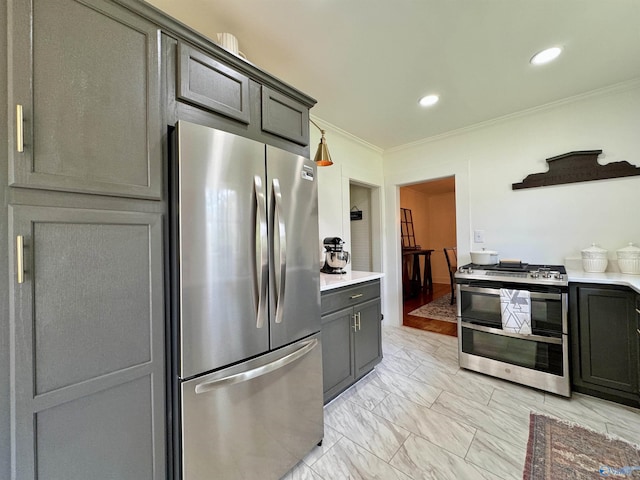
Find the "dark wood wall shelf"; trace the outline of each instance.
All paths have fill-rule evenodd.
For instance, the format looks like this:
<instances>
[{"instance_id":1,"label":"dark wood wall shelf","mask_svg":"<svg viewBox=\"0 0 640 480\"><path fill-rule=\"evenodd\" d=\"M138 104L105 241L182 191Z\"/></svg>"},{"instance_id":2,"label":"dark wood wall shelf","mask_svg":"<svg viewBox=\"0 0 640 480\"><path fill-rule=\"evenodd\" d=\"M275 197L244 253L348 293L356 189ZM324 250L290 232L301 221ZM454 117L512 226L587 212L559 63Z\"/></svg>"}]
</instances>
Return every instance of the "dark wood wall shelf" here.
<instances>
[{"instance_id":1,"label":"dark wood wall shelf","mask_svg":"<svg viewBox=\"0 0 640 480\"><path fill-rule=\"evenodd\" d=\"M564 184L623 177L640 175L640 167L635 166L626 161L613 162L605 165L598 164L597 158L603 150L592 150L569 152L561 155L546 159L549 168L549 172L530 174L522 182L512 184L512 190L520 189Z\"/></svg>"}]
</instances>

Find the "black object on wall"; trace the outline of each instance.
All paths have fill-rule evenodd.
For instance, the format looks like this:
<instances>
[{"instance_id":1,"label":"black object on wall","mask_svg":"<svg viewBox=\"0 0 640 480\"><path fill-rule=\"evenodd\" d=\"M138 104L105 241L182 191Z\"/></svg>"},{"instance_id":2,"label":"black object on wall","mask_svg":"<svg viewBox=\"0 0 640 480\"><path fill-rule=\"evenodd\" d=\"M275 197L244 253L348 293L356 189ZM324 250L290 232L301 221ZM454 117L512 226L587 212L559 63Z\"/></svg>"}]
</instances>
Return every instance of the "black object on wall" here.
<instances>
[{"instance_id":1,"label":"black object on wall","mask_svg":"<svg viewBox=\"0 0 640 480\"><path fill-rule=\"evenodd\" d=\"M589 181L640 175L640 168L633 165L626 161L613 162L605 165L598 164L597 158L603 150L569 152L555 157L545 159L549 166L549 172L530 174L520 183L511 184L513 190L520 189Z\"/></svg>"}]
</instances>

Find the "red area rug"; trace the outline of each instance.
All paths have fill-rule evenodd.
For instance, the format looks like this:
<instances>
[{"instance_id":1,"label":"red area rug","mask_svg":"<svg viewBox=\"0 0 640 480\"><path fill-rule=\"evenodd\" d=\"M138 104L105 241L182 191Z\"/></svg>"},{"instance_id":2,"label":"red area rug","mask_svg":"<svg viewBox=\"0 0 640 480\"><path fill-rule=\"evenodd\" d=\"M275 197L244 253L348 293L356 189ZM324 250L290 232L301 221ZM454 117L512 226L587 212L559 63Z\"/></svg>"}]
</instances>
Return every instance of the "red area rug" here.
<instances>
[{"instance_id":1,"label":"red area rug","mask_svg":"<svg viewBox=\"0 0 640 480\"><path fill-rule=\"evenodd\" d=\"M542 415L530 413L530 427L527 453L523 475L523 480L572 480L615 478L640 478L640 447L581 426Z\"/></svg>"}]
</instances>

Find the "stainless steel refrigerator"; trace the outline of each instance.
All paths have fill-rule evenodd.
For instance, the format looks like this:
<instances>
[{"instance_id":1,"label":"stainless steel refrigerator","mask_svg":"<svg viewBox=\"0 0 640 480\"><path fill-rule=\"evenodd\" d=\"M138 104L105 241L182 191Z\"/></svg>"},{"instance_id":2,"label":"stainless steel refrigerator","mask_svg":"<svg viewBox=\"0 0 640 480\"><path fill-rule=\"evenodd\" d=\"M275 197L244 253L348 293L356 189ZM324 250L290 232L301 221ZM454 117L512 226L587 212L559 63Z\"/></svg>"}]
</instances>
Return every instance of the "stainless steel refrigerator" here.
<instances>
[{"instance_id":1,"label":"stainless steel refrigerator","mask_svg":"<svg viewBox=\"0 0 640 480\"><path fill-rule=\"evenodd\" d=\"M175 471L183 480L280 478L323 438L322 366L320 336L319 249L316 170L314 163L299 155L212 128L179 121L173 136L172 179L172 221L174 306L173 311L174 433Z\"/></svg>"}]
</instances>

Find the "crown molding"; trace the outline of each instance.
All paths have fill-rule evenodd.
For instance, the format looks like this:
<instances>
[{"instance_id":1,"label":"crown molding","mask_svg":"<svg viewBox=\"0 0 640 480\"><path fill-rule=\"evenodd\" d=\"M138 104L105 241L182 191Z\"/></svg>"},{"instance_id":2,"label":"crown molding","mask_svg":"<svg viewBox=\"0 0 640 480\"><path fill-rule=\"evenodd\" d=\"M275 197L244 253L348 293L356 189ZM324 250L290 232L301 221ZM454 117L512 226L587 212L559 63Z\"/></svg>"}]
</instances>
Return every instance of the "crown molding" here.
<instances>
[{"instance_id":1,"label":"crown molding","mask_svg":"<svg viewBox=\"0 0 640 480\"><path fill-rule=\"evenodd\" d=\"M537 106L464 127L409 143L390 148L383 151L384 154L392 153L418 147L422 145L427 144L451 137L465 134L488 127L531 115L535 113L541 112L594 97L595 97L632 90L640 87L640 77L630 80L594 90Z\"/></svg>"},{"instance_id":2,"label":"crown molding","mask_svg":"<svg viewBox=\"0 0 640 480\"><path fill-rule=\"evenodd\" d=\"M383 149L364 140L324 120L323 120L316 116L310 114L310 118L315 122L322 126L325 126L327 129L337 133L344 137L365 147L376 152L381 155L384 151Z\"/></svg>"}]
</instances>

